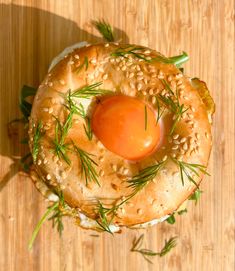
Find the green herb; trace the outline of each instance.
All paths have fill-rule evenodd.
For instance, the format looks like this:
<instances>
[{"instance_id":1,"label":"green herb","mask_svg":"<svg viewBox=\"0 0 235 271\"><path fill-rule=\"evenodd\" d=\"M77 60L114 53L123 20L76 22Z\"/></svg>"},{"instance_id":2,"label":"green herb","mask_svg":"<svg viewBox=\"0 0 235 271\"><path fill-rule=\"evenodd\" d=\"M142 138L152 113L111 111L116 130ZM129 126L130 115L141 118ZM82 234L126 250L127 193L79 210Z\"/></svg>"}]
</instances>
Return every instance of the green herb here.
<instances>
[{"instance_id":1,"label":"green herb","mask_svg":"<svg viewBox=\"0 0 235 271\"><path fill-rule=\"evenodd\" d=\"M54 116L55 120L56 118L55 133L55 139L52 141L54 146L54 150L56 154L59 158L62 158L69 166L71 163L71 162L67 154L67 152L71 149L69 148L70 144L64 142L70 128L71 128L72 124L72 117L73 113L71 111L68 115L66 120L63 126L61 124L59 120Z\"/></svg>"},{"instance_id":2,"label":"green herb","mask_svg":"<svg viewBox=\"0 0 235 271\"><path fill-rule=\"evenodd\" d=\"M140 174L134 175L132 179L128 180L129 186L127 186L133 188L133 193L135 194L142 189L150 182L152 181L162 167L164 165L165 161L162 161L155 165L150 166L145 168L138 173Z\"/></svg>"},{"instance_id":3,"label":"green herb","mask_svg":"<svg viewBox=\"0 0 235 271\"><path fill-rule=\"evenodd\" d=\"M86 125L83 125L85 132L89 140L91 141L93 136L93 131L92 133L90 118L86 117L85 119L86 121Z\"/></svg>"},{"instance_id":4,"label":"green herb","mask_svg":"<svg viewBox=\"0 0 235 271\"><path fill-rule=\"evenodd\" d=\"M187 213L187 209L186 208L177 212L178 214L179 215L183 215L181 214Z\"/></svg>"},{"instance_id":5,"label":"green herb","mask_svg":"<svg viewBox=\"0 0 235 271\"><path fill-rule=\"evenodd\" d=\"M31 250L34 242L37 236L39 231L43 224L47 219L53 221L53 228L56 224L57 225L57 229L60 235L61 235L63 228L62 219L63 213L61 209L64 208L65 208L65 204L63 195L62 193L58 195L59 197L59 201L55 203L48 207L47 211L45 213L39 221L36 226L34 230L31 238L29 242L28 249ZM52 214L52 215L49 219L50 214Z\"/></svg>"},{"instance_id":6,"label":"green herb","mask_svg":"<svg viewBox=\"0 0 235 271\"><path fill-rule=\"evenodd\" d=\"M63 215L64 217L63 211L66 207L65 201L64 200L64 196L62 192L60 193L59 194L59 202L58 206L54 209L53 208L53 213L51 217L47 220L52 220L53 229L56 225L57 227L57 232L58 230L60 237L62 234L62 232L64 228L62 220Z\"/></svg>"},{"instance_id":7,"label":"green herb","mask_svg":"<svg viewBox=\"0 0 235 271\"><path fill-rule=\"evenodd\" d=\"M165 220L170 224L174 224L175 222L175 218L174 213Z\"/></svg>"},{"instance_id":8,"label":"green herb","mask_svg":"<svg viewBox=\"0 0 235 271\"><path fill-rule=\"evenodd\" d=\"M115 215L114 208L108 208L104 207L102 203L99 200L98 203L98 207L97 212L99 216L99 217L96 221L98 225L99 225L101 230L108 232L108 233L113 234L113 233L110 228L110 224L111 224L113 219ZM111 213L111 217L112 218L108 219L108 214Z\"/></svg>"},{"instance_id":9,"label":"green herb","mask_svg":"<svg viewBox=\"0 0 235 271\"><path fill-rule=\"evenodd\" d=\"M146 104L144 108L145 116L145 130L147 130L147 117L148 119L147 112L147 107Z\"/></svg>"},{"instance_id":10,"label":"green herb","mask_svg":"<svg viewBox=\"0 0 235 271\"><path fill-rule=\"evenodd\" d=\"M103 82L98 82L93 84L84 86L72 92L69 90L67 95L66 98L68 106L67 105L68 111L69 109L71 113L77 114L83 118L85 120L86 124L84 127L85 132L89 140L92 140L92 131L91 126L90 119L86 114L85 110L82 104L83 103L77 103L76 104L75 99L89 99L95 96L100 95L111 93L111 91L109 90L102 89L98 88L102 83Z\"/></svg>"},{"instance_id":11,"label":"green herb","mask_svg":"<svg viewBox=\"0 0 235 271\"><path fill-rule=\"evenodd\" d=\"M199 189L198 185L194 180L192 176L192 172L197 176L199 177L199 171L207 175L209 175L210 174L206 171L206 167L202 165L198 164L188 163L181 161L178 160L174 158L171 159L179 166L180 171L180 175L182 183L183 186L184 184L184 175L187 177L190 182L191 182Z\"/></svg>"},{"instance_id":12,"label":"green herb","mask_svg":"<svg viewBox=\"0 0 235 271\"><path fill-rule=\"evenodd\" d=\"M150 58L151 59L147 58L146 57L142 52L141 54L139 51L147 49L143 47L137 47L133 45L129 45L131 46L122 47L117 49L112 53L111 52L111 56L118 57L123 57L127 58L127 55L131 55L139 59L141 59L148 63L157 62L161 62L167 64L173 64L177 66L178 67L187 61L188 61L189 57L188 57L187 53L184 52L180 55L167 58L167 57L160 55L156 56L158 57Z\"/></svg>"},{"instance_id":13,"label":"green herb","mask_svg":"<svg viewBox=\"0 0 235 271\"><path fill-rule=\"evenodd\" d=\"M31 96L35 96L37 89L34 88L29 86L24 85L21 91L20 99L19 104L20 109L26 121L28 121L28 119L31 113L32 105L32 104L25 99Z\"/></svg>"},{"instance_id":14,"label":"green herb","mask_svg":"<svg viewBox=\"0 0 235 271\"><path fill-rule=\"evenodd\" d=\"M129 186L127 186L133 188L133 192L129 195L123 200L120 203L116 204L110 208L103 208L99 209L98 207L98 212L101 211L103 212L99 215L100 220L97 220L97 222L100 226L100 224L104 224L102 228L102 229L108 231L106 232L110 232L111 231L107 230L107 225L109 226L117 212L117 211L120 207L121 206L134 196L141 190L150 182L153 180L153 179L158 173L160 169L163 165L165 162L160 162L157 164L146 168L140 171L140 173L134 176L133 177L132 179L128 180ZM107 215L111 216L111 218L112 219L108 220ZM101 206L102 207L103 206L99 201L99 207Z\"/></svg>"},{"instance_id":15,"label":"green herb","mask_svg":"<svg viewBox=\"0 0 235 271\"><path fill-rule=\"evenodd\" d=\"M85 55L83 63L76 69L76 73L79 73L84 67L86 71L88 68L89 63L88 62L88 57L86 56Z\"/></svg>"},{"instance_id":16,"label":"green herb","mask_svg":"<svg viewBox=\"0 0 235 271\"><path fill-rule=\"evenodd\" d=\"M89 99L93 97L98 95L102 95L111 93L111 91L109 90L97 88L98 87L103 84L101 83L103 82L98 82L93 84L84 86L76 90L71 93L70 94L70 98L80 98Z\"/></svg>"},{"instance_id":17,"label":"green herb","mask_svg":"<svg viewBox=\"0 0 235 271\"><path fill-rule=\"evenodd\" d=\"M146 62L152 62L146 58L144 54L139 53L138 51L145 50L145 48L143 47L137 47L133 45L129 45L129 46L118 48L112 53L111 52L111 56L118 57L122 57L127 58L127 55L131 55L139 59L143 59Z\"/></svg>"},{"instance_id":18,"label":"green herb","mask_svg":"<svg viewBox=\"0 0 235 271\"><path fill-rule=\"evenodd\" d=\"M194 193L187 199L192 200L196 201L195 202L195 206L196 205L201 196L201 194L204 192L199 189L196 189Z\"/></svg>"},{"instance_id":19,"label":"green herb","mask_svg":"<svg viewBox=\"0 0 235 271\"><path fill-rule=\"evenodd\" d=\"M93 156L93 155L87 152L86 152L75 145L74 144L74 148L76 152L79 156L81 164L81 169L82 175L84 174L86 182L86 186L87 185L89 181L94 181L100 186L98 179L98 175L96 171L95 166L98 166L98 164L90 157Z\"/></svg>"},{"instance_id":20,"label":"green herb","mask_svg":"<svg viewBox=\"0 0 235 271\"><path fill-rule=\"evenodd\" d=\"M33 164L32 155L31 153L28 153L20 159L20 164L25 172L29 172L31 165Z\"/></svg>"},{"instance_id":21,"label":"green herb","mask_svg":"<svg viewBox=\"0 0 235 271\"><path fill-rule=\"evenodd\" d=\"M33 138L33 142L32 153L33 161L36 162L39 151L39 142L42 136L42 123L40 120L36 127Z\"/></svg>"},{"instance_id":22,"label":"green herb","mask_svg":"<svg viewBox=\"0 0 235 271\"><path fill-rule=\"evenodd\" d=\"M168 240L168 242L166 239L163 249L159 252L155 252L149 249L141 248L143 243L144 235L143 233L139 238L135 238L133 241L133 243L132 247L130 251L133 252L137 252L141 254L144 258L147 261L152 264L153 263L149 258L156 256L160 256L161 257L168 253L170 250L176 246L176 241L177 237L173 237Z\"/></svg>"},{"instance_id":23,"label":"green herb","mask_svg":"<svg viewBox=\"0 0 235 271\"><path fill-rule=\"evenodd\" d=\"M174 115L174 121L169 134L172 135L175 129L177 123L181 120L182 116L188 109L189 108L185 108L184 104L180 104L179 101L177 93L176 92L176 96L170 87L165 80L161 80L166 89L167 91L168 89L169 94L168 96L164 96L160 94L158 96L161 101Z\"/></svg>"},{"instance_id":24,"label":"green herb","mask_svg":"<svg viewBox=\"0 0 235 271\"><path fill-rule=\"evenodd\" d=\"M108 23L103 20L95 21L96 20L92 21L92 23L100 33L103 37L106 40L110 42L113 42L114 40L113 30L112 29L109 23Z\"/></svg>"},{"instance_id":25,"label":"green herb","mask_svg":"<svg viewBox=\"0 0 235 271\"><path fill-rule=\"evenodd\" d=\"M156 123L158 123L163 114L165 110L165 108L161 109L162 107L161 108L160 103L158 97L156 96L157 111L157 118Z\"/></svg>"}]
</instances>

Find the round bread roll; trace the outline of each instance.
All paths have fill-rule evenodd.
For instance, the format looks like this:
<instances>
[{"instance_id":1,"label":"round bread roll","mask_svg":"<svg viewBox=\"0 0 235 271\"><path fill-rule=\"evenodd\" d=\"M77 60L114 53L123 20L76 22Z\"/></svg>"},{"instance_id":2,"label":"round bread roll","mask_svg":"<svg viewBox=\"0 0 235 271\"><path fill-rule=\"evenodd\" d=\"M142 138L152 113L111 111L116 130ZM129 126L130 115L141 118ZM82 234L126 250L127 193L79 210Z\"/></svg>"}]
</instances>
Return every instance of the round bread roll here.
<instances>
[{"instance_id":1,"label":"round bread roll","mask_svg":"<svg viewBox=\"0 0 235 271\"><path fill-rule=\"evenodd\" d=\"M94 228L106 229L106 227L133 226L151 221L162 221L175 211L198 187L206 169L212 145L211 130L211 116L214 111L214 103L204 82L186 77L178 68L159 53L146 47L112 43L88 45L75 49L56 64L46 76L38 90L33 103L29 128L30 146L34 162L34 168L41 181L39 187L57 194L62 193L66 203L80 221L82 216L92 220Z\"/></svg>"}]
</instances>

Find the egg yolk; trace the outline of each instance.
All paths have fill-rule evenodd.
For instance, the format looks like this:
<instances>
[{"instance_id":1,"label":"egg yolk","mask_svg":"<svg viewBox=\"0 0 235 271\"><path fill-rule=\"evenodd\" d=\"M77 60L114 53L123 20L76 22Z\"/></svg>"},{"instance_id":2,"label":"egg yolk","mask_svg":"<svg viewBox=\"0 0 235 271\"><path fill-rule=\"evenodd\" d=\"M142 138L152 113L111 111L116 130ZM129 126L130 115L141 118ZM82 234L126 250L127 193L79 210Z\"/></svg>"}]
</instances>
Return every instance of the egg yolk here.
<instances>
[{"instance_id":1,"label":"egg yolk","mask_svg":"<svg viewBox=\"0 0 235 271\"><path fill-rule=\"evenodd\" d=\"M160 126L156 121L155 111L144 102L136 98L122 95L117 95L106 98L100 101L95 108L92 116L91 123L92 129L97 138L100 140L105 147L114 153L128 160L138 160L154 152L160 140Z\"/></svg>"}]
</instances>

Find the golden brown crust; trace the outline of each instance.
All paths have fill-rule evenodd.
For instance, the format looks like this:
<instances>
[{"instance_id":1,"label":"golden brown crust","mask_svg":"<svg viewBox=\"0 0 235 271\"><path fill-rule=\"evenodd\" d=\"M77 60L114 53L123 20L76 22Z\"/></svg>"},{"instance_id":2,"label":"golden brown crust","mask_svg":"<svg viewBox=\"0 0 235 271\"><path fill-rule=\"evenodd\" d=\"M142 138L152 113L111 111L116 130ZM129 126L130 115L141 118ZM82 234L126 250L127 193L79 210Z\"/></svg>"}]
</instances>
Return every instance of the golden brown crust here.
<instances>
[{"instance_id":1,"label":"golden brown crust","mask_svg":"<svg viewBox=\"0 0 235 271\"><path fill-rule=\"evenodd\" d=\"M111 43L107 44L100 44L76 49L56 65L46 77L40 86L34 101L31 115L29 132L32 149L35 126L41 119L45 133L40 142L39 154L36 163L37 170L44 180L52 186L59 186L63 191L66 201L70 206L78 208L88 216L92 218L96 217L96 208L98 199L109 206L129 195L132 191L127 185L126 179L138 173L142 169L159 161L167 159L159 174L141 191L118 210L113 222L125 226L138 224L162 217L173 212L183 203L195 189L195 185L185 178L184 187L181 181L179 168L170 157L174 157L189 163L207 165L211 148L211 126L208 119L207 108L198 92L192 85L189 79L184 76L174 65L157 62L148 63L130 56L126 58L110 56L113 51L121 46ZM74 90L86 85L102 82L102 88L126 95L136 96L146 101L156 108L156 94L166 92L163 84L160 79L165 79L174 91L177 89L180 103L189 109L183 114L183 118L178 123L171 137L167 135L172 124L172 115L166 112L163 116L161 121L165 132L159 149L152 155L136 163L130 162L108 151L95 137L89 142L83 127L85 121L79 116L74 116L73 123L67 137L67 142L73 141L79 147L95 156L94 160L98 165L100 188L95 182L91 182L87 185L81 173L80 161L76 154L68 153L72 162L70 166L64 161L58 158L53 151L53 141L55 137L55 115L62 123L69 112L65 106L64 96L70 90ZM147 48L143 52L148 59L160 55L156 52ZM97 99L93 98L87 109L90 116L92 109ZM195 176L195 180L198 184L204 175L200 173L200 177ZM88 59L88 68L81 66L86 58Z\"/></svg>"}]
</instances>

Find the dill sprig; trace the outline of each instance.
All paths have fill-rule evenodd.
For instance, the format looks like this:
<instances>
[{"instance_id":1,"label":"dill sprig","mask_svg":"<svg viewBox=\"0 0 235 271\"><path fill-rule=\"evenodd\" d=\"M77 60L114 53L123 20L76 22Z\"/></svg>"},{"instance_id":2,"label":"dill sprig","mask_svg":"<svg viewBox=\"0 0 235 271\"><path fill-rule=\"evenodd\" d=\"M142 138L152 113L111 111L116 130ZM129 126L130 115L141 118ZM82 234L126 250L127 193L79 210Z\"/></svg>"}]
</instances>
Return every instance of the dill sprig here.
<instances>
[{"instance_id":1,"label":"dill sprig","mask_svg":"<svg viewBox=\"0 0 235 271\"><path fill-rule=\"evenodd\" d=\"M32 154L29 152L20 159L20 164L25 172L29 172L30 168L33 163Z\"/></svg>"},{"instance_id":2,"label":"dill sprig","mask_svg":"<svg viewBox=\"0 0 235 271\"><path fill-rule=\"evenodd\" d=\"M110 208L108 208L104 207L102 203L99 200L98 202L97 211L98 215L98 219L96 219L97 224L99 225L101 230L105 231L111 234L113 234L113 233L110 228L110 226L115 215L115 213L116 209L114 207ZM112 218L108 219L108 216L111 212L111 217Z\"/></svg>"},{"instance_id":3,"label":"dill sprig","mask_svg":"<svg viewBox=\"0 0 235 271\"><path fill-rule=\"evenodd\" d=\"M107 94L112 92L109 90L97 88L98 87L103 84L101 83L103 82L98 82L93 84L84 86L72 92L72 94L70 91L70 98L80 98L89 99L93 97L98 95L102 95Z\"/></svg>"},{"instance_id":4,"label":"dill sprig","mask_svg":"<svg viewBox=\"0 0 235 271\"><path fill-rule=\"evenodd\" d=\"M192 200L196 201L195 202L195 205L197 205L199 198L200 200L201 194L204 192L202 190L198 189L196 189L194 193L187 199Z\"/></svg>"},{"instance_id":5,"label":"dill sprig","mask_svg":"<svg viewBox=\"0 0 235 271\"><path fill-rule=\"evenodd\" d=\"M53 228L56 224L57 225L57 229L60 235L61 235L63 228L62 218L63 214L63 208L65 208L65 205L63 193L59 193L58 195L59 197L59 201L56 202L47 208L47 210L37 224L34 230L31 238L28 245L28 249L31 250L34 242L42 226L47 219L53 221ZM52 214L52 215L49 219L48 217Z\"/></svg>"},{"instance_id":6,"label":"dill sprig","mask_svg":"<svg viewBox=\"0 0 235 271\"><path fill-rule=\"evenodd\" d=\"M129 180L128 179L129 186L127 186L133 188L133 193L135 194L139 191L143 189L147 184L155 178L159 171L162 167L164 165L165 161L161 161L163 162L160 162L155 165L150 166L145 168L139 172L140 173L134 176Z\"/></svg>"},{"instance_id":7,"label":"dill sprig","mask_svg":"<svg viewBox=\"0 0 235 271\"><path fill-rule=\"evenodd\" d=\"M177 164L180 170L180 175L183 187L185 182L185 180L184 182L185 175L190 182L192 182L199 190L199 187L195 180L193 178L192 173L199 177L199 172L201 172L207 175L211 175L206 171L206 166L204 166L200 164L191 163L187 163L182 161L180 161L174 158L171 158L175 164Z\"/></svg>"},{"instance_id":8,"label":"dill sprig","mask_svg":"<svg viewBox=\"0 0 235 271\"><path fill-rule=\"evenodd\" d=\"M69 148L70 144L71 143L65 143L65 139L72 125L72 120L73 112L71 111L68 115L63 125L61 125L60 121L54 116L55 120L56 118L55 133L55 137L53 141L52 142L54 146L54 150L57 156L61 159L62 158L69 166L71 163L71 162L67 154L67 152L71 149Z\"/></svg>"},{"instance_id":9,"label":"dill sprig","mask_svg":"<svg viewBox=\"0 0 235 271\"><path fill-rule=\"evenodd\" d=\"M88 61L88 57L86 56L85 55L83 63L77 68L75 72L78 73L79 73L84 67L86 71L88 68L89 62Z\"/></svg>"},{"instance_id":10,"label":"dill sprig","mask_svg":"<svg viewBox=\"0 0 235 271\"><path fill-rule=\"evenodd\" d=\"M98 176L95 166L97 167L98 165L91 157L91 156L95 156L91 154L74 145L74 149L75 151L79 156L81 164L81 169L82 175L84 175L86 183L86 186L90 181L94 181L100 186L98 179Z\"/></svg>"},{"instance_id":11,"label":"dill sprig","mask_svg":"<svg viewBox=\"0 0 235 271\"><path fill-rule=\"evenodd\" d=\"M93 20L92 23L103 37L106 40L110 42L114 42L114 36L113 31L109 23L108 23L103 20Z\"/></svg>"},{"instance_id":12,"label":"dill sprig","mask_svg":"<svg viewBox=\"0 0 235 271\"><path fill-rule=\"evenodd\" d=\"M165 89L168 91L168 95L166 95L158 94L157 98L161 99L160 100L165 106L167 108L174 114L174 119L169 135L172 135L176 127L177 123L181 120L182 116L188 109L187 107L186 109L184 104L180 104L177 91L176 90L176 95L165 80L161 80L161 81L165 87Z\"/></svg>"},{"instance_id":13,"label":"dill sprig","mask_svg":"<svg viewBox=\"0 0 235 271\"><path fill-rule=\"evenodd\" d=\"M77 103L76 103L75 99L89 99L93 97L98 95L102 95L111 93L111 91L109 90L98 88L102 83L103 82L98 82L93 84L84 86L72 92L69 89L68 93L66 97L68 110L71 112L80 116L85 120L86 124L84 127L85 132L89 140L92 140L93 133L92 132L91 126L90 119L86 114L84 107L81 102Z\"/></svg>"},{"instance_id":14,"label":"dill sprig","mask_svg":"<svg viewBox=\"0 0 235 271\"><path fill-rule=\"evenodd\" d=\"M156 102L157 110L157 114L156 125L158 123L162 116L165 110L165 107L161 107L160 104L159 99L156 95Z\"/></svg>"},{"instance_id":15,"label":"dill sprig","mask_svg":"<svg viewBox=\"0 0 235 271\"><path fill-rule=\"evenodd\" d=\"M157 56L152 58L148 58L142 53L138 51L144 50L147 48L142 47L138 47L134 45L130 45L130 46L123 47L121 48L117 48L112 54L111 52L111 56L118 57L122 57L127 58L127 55L131 55L139 59L141 59L149 63L155 62L159 62L167 64L173 64L177 66L178 67L187 61L188 61L189 58L186 52L184 52L180 55L175 56L167 58L167 57L160 55Z\"/></svg>"},{"instance_id":16,"label":"dill sprig","mask_svg":"<svg viewBox=\"0 0 235 271\"><path fill-rule=\"evenodd\" d=\"M66 206L63 193L59 193L59 200L58 205L54 210L53 208L53 213L51 217L47 220L52 220L53 229L56 225L57 226L57 230L60 236L62 235L62 232L64 228L62 220L62 218L64 215L63 211L66 207Z\"/></svg>"},{"instance_id":17,"label":"dill sprig","mask_svg":"<svg viewBox=\"0 0 235 271\"><path fill-rule=\"evenodd\" d=\"M145 48L143 47L137 47L133 45L129 45L129 46L118 48L113 52L112 51L111 56L118 57L122 57L127 58L127 55L131 55L139 59L141 59L147 62L152 62L146 58L144 54L139 53L138 51L145 50Z\"/></svg>"},{"instance_id":18,"label":"dill sprig","mask_svg":"<svg viewBox=\"0 0 235 271\"><path fill-rule=\"evenodd\" d=\"M161 257L167 254L170 250L176 246L176 241L177 237L173 237L168 240L169 241L165 240L165 244L161 251L159 252L154 252L154 251L149 249L143 248L142 247L144 236L144 234L143 234L138 238L135 237L135 239L133 241L132 247L130 251L133 252L137 252L141 254L145 260L152 264L154 263L149 259L150 257L159 256Z\"/></svg>"},{"instance_id":19,"label":"dill sprig","mask_svg":"<svg viewBox=\"0 0 235 271\"><path fill-rule=\"evenodd\" d=\"M43 133L42 132L42 123L40 120L36 127L33 138L33 142L32 153L33 161L36 162L39 151L39 142L41 138Z\"/></svg>"},{"instance_id":20,"label":"dill sprig","mask_svg":"<svg viewBox=\"0 0 235 271\"><path fill-rule=\"evenodd\" d=\"M104 208L102 204L100 201L98 204L98 206L103 208L97 208L99 217L100 218L96 220L103 230L109 232L110 234L110 230L107 230L116 214L118 209L125 203L133 197L141 190L150 182L153 180L153 179L158 173L160 169L166 161L162 161L155 165L146 168L140 171L140 173L131 178L128 182L129 183L128 187L130 187L134 190L127 197L117 204L116 204L110 208ZM108 216L112 217L110 218L112 219L108 219Z\"/></svg>"}]
</instances>

